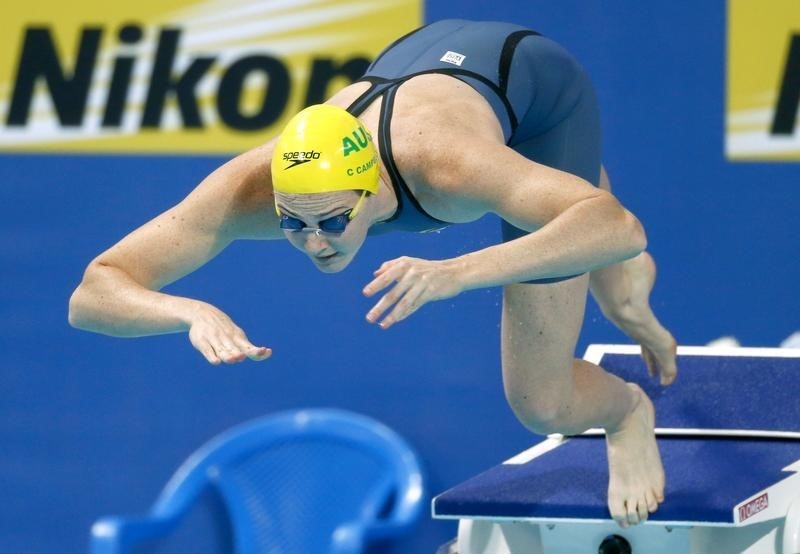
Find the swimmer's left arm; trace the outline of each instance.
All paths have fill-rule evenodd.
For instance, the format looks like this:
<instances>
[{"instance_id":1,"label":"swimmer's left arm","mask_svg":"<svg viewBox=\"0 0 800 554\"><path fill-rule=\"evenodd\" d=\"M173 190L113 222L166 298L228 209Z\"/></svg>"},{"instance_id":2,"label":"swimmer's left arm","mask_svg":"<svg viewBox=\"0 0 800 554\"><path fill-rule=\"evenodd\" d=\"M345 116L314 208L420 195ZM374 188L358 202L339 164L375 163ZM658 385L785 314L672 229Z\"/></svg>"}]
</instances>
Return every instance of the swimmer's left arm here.
<instances>
[{"instance_id":1,"label":"swimmer's left arm","mask_svg":"<svg viewBox=\"0 0 800 554\"><path fill-rule=\"evenodd\" d=\"M646 240L642 225L612 195L573 175L531 162L505 146L491 144L481 145L481 156L476 156L474 148L437 166L448 168L430 177L429 181L454 202L463 199L465 204L482 207L482 211L495 213L521 229L537 232L452 259L436 261L401 258L387 262L375 273L375 279L365 287L364 294L371 296L388 287L392 287L367 315L368 321L375 322L388 312L380 325L385 328L409 316L426 302L449 297L469 289L496 286L532 280L580 274L633 257L644 249Z\"/></svg>"},{"instance_id":2,"label":"swimmer's left arm","mask_svg":"<svg viewBox=\"0 0 800 554\"><path fill-rule=\"evenodd\" d=\"M475 202L480 202L488 212L493 212L513 225L530 233L513 240L470 253L452 260L460 269L459 273L465 289L503 285L539 279L563 277L585 273L598 268L608 266L639 254L646 247L646 235L638 219L620 204L613 195L574 175L530 161L504 145L483 144L480 148L491 164L475 161L476 156L461 155L444 178L444 187Z\"/></svg>"},{"instance_id":3,"label":"swimmer's left arm","mask_svg":"<svg viewBox=\"0 0 800 554\"><path fill-rule=\"evenodd\" d=\"M464 284L467 289L502 285L539 279L565 277L584 273L631 258L645 249L646 235L638 219L621 205L609 192L596 188L574 176L542 166L538 166L528 174L529 184L517 181L503 187L503 192L490 200L489 210L515 226L531 233L510 241L467 254L457 259L461 267Z\"/></svg>"}]
</instances>

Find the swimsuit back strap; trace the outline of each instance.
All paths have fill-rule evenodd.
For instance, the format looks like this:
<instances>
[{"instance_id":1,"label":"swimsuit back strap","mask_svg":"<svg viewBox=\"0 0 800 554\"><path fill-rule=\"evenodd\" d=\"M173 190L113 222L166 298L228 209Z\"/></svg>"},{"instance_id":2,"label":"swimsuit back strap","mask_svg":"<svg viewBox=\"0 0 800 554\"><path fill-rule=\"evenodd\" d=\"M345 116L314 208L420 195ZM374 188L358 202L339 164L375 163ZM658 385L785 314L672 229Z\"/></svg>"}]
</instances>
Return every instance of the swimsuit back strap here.
<instances>
[{"instance_id":1,"label":"swimsuit back strap","mask_svg":"<svg viewBox=\"0 0 800 554\"><path fill-rule=\"evenodd\" d=\"M418 213L420 218L428 223L432 224L430 228L445 226L449 224L428 214L415 197L400 173L392 154L391 131L391 121L395 96L400 83L392 83L384 92L379 123L379 149L392 182L396 190L396 195L398 199L398 207L394 216L386 221L391 221L398 218L402 212L402 204L404 197L412 204Z\"/></svg>"},{"instance_id":2,"label":"swimsuit back strap","mask_svg":"<svg viewBox=\"0 0 800 554\"><path fill-rule=\"evenodd\" d=\"M360 80L370 82L370 87L366 90L358 97L346 108L348 112L357 117L376 99L381 96L389 89L395 85L395 81L372 76L366 76Z\"/></svg>"},{"instance_id":3,"label":"swimsuit back strap","mask_svg":"<svg viewBox=\"0 0 800 554\"><path fill-rule=\"evenodd\" d=\"M529 36L541 36L539 32L528 30L522 30L511 33L506 39L503 46L500 57L498 71L498 86L504 98L506 98L505 102L508 103L507 96L508 79L511 65L517 45L525 38Z\"/></svg>"}]
</instances>

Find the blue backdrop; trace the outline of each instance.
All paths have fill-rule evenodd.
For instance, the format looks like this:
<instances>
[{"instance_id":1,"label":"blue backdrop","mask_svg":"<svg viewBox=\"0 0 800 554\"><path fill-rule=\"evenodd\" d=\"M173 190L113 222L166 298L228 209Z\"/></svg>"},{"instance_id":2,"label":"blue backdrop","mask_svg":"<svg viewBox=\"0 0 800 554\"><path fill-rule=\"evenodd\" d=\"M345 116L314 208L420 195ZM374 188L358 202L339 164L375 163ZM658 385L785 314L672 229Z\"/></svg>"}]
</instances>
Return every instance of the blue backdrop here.
<instances>
[{"instance_id":1,"label":"blue backdrop","mask_svg":"<svg viewBox=\"0 0 800 554\"><path fill-rule=\"evenodd\" d=\"M103 514L145 512L171 474L190 452L215 434L245 420L282 409L330 405L361 412L387 423L414 444L424 459L431 493L439 492L538 440L518 424L503 401L499 363L499 289L475 291L424 308L407 321L384 333L362 320L371 303L359 292L380 262L401 255L442 258L486 246L500 237L496 221L489 219L449 229L436 236L401 234L372 239L347 271L331 276L316 272L301 254L282 243L238 242L206 267L167 290L208 300L230 314L256 341L273 347L275 356L267 363L212 367L179 335L126 340L79 332L66 324L67 301L87 262L136 226L178 201L224 159L205 157L38 156L0 155L0 327L0 553L68 553L84 551L91 522ZM733 334L749 345L774 345L798 327L798 167L792 164L731 164L724 159L725 3L721 0L693 3L622 0L501 1L496 2L428 0L426 21L450 17L508 20L529 26L565 44L583 63L597 84L604 124L604 158L618 197L644 222L660 272L652 304L682 344L700 344L724 334ZM414 538L393 549L397 552L430 552L455 534L455 524L425 520ZM199 511L180 540L192 543L191 551L213 551L217 542L209 511ZM590 342L618 342L625 339L590 304L579 351Z\"/></svg>"}]
</instances>

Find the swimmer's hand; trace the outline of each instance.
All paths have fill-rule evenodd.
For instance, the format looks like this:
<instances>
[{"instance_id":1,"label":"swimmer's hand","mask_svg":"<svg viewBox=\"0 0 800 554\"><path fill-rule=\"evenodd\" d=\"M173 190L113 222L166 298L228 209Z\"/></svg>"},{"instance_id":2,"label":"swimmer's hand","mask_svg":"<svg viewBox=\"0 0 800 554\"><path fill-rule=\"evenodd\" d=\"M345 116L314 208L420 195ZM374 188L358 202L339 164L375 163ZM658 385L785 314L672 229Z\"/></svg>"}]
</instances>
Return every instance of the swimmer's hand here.
<instances>
[{"instance_id":1,"label":"swimmer's hand","mask_svg":"<svg viewBox=\"0 0 800 554\"><path fill-rule=\"evenodd\" d=\"M427 302L453 297L463 291L459 269L454 260L433 261L408 257L401 257L384 263L374 273L375 278L362 290L366 297L370 297L390 286L391 288L367 314L366 318L369 323L377 323L388 310L393 307L379 324L382 329L386 329L411 315Z\"/></svg>"},{"instance_id":2,"label":"swimmer's hand","mask_svg":"<svg viewBox=\"0 0 800 554\"><path fill-rule=\"evenodd\" d=\"M257 347L250 342L243 330L234 323L224 312L209 304L200 302L192 315L189 331L189 337L192 344L211 364L217 365L223 362L227 364L241 362L248 358L254 361L264 360L271 356L271 349L264 347Z\"/></svg>"}]
</instances>

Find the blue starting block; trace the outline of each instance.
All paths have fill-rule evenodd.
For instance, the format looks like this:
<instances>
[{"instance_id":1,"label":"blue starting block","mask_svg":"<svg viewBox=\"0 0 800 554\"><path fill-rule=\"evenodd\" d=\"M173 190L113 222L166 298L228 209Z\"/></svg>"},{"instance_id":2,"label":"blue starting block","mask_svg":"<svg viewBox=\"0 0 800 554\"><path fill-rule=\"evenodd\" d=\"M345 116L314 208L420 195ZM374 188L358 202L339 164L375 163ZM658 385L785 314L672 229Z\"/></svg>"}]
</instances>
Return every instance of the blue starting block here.
<instances>
[{"instance_id":1,"label":"blue starting block","mask_svg":"<svg viewBox=\"0 0 800 554\"><path fill-rule=\"evenodd\" d=\"M623 530L610 518L606 504L608 473L603 430L590 430L577 437L552 436L507 461L437 496L433 501L433 517L459 520L458 539L450 551L460 554L570 554L594 552L656 554L800 554L800 349L680 347L678 351L679 376L675 384L664 389L648 377L638 346L591 345L584 357L628 381L639 383L652 399L657 413L657 438L666 473L665 501L645 524Z\"/></svg>"}]
</instances>

